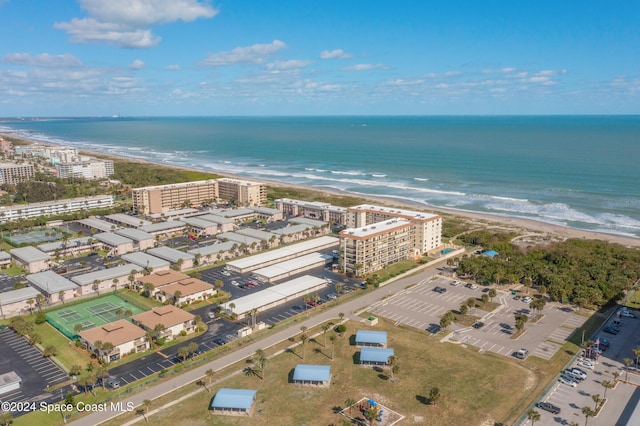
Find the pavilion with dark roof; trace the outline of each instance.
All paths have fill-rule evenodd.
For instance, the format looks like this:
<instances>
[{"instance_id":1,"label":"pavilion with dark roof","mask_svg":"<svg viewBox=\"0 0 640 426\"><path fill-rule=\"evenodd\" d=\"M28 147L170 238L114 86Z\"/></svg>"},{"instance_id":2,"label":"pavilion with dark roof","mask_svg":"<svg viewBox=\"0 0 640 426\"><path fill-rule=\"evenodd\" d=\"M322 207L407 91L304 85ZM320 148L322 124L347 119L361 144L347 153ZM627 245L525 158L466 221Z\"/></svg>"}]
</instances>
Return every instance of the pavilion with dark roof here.
<instances>
[{"instance_id":1,"label":"pavilion with dark roof","mask_svg":"<svg viewBox=\"0 0 640 426\"><path fill-rule=\"evenodd\" d=\"M218 391L212 401L210 407L211 411L216 414L233 415L251 415L256 398L256 390L221 388Z\"/></svg>"},{"instance_id":2,"label":"pavilion with dark roof","mask_svg":"<svg viewBox=\"0 0 640 426\"><path fill-rule=\"evenodd\" d=\"M293 384L311 385L329 387L331 380L331 367L326 365L313 365L299 364L294 368L293 379Z\"/></svg>"},{"instance_id":3,"label":"pavilion with dark roof","mask_svg":"<svg viewBox=\"0 0 640 426\"><path fill-rule=\"evenodd\" d=\"M387 332L383 331L357 330L355 340L355 345L358 346L385 347L386 347L387 343Z\"/></svg>"}]
</instances>

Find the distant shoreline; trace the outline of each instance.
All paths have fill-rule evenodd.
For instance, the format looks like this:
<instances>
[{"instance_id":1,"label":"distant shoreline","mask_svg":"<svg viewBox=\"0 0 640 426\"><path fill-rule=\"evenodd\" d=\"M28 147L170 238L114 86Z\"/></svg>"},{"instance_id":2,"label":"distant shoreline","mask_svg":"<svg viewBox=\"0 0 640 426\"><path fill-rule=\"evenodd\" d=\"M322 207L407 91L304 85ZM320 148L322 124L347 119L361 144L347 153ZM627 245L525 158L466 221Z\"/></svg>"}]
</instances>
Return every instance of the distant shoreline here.
<instances>
[{"instance_id":1,"label":"distant shoreline","mask_svg":"<svg viewBox=\"0 0 640 426\"><path fill-rule=\"evenodd\" d=\"M274 180L249 178L222 172L205 170L192 167L187 167L156 162L149 160L104 153L99 151L82 149L81 151L90 155L124 161L156 164L165 167L217 174L226 177L261 181L271 186L283 188L295 188L303 190L314 191L337 196L352 196L367 199L374 203L401 207L409 209L430 211L439 214L461 217L485 226L493 228L500 227L530 231L538 235L532 235L532 245L536 245L534 241L560 239L581 239L600 240L629 247L640 248L640 238L626 236L600 232L583 230L555 224L529 219L485 213L472 212L420 204L398 198L390 197L364 195L331 189L286 183ZM0 136L8 140L19 140L25 144L44 143L8 133L0 133ZM46 142L52 144L56 143Z\"/></svg>"}]
</instances>

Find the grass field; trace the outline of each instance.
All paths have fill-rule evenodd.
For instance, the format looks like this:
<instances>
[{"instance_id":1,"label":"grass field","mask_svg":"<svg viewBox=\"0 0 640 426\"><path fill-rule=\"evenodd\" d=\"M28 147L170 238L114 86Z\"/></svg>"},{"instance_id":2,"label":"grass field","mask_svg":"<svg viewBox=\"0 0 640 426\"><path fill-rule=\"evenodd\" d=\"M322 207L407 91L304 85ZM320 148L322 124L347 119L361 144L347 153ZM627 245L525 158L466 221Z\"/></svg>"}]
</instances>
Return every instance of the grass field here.
<instances>
[{"instance_id":1,"label":"grass field","mask_svg":"<svg viewBox=\"0 0 640 426\"><path fill-rule=\"evenodd\" d=\"M305 359L301 360L301 349L299 344L293 352L286 352L268 360L264 380L254 375L239 374L210 386L211 393L203 391L172 407L165 408L149 420L156 425L260 425L271 424L316 425L339 424L344 418L333 411L338 407L344 407L347 399L373 398L393 410L407 417L406 423L414 423L414 416L423 417L426 425L462 424L467 425L492 424L512 420L536 397L533 391L547 384L540 383L539 375L527 368L527 364L488 354L482 355L472 348L439 342L434 338L415 330L398 327L383 320L373 329L389 331L389 346L394 348L400 370L392 382L389 371L380 371L354 364L354 355L360 350L349 344L349 338L360 325L349 323L346 335L337 339L335 347L335 360L331 362L331 342L325 349L323 335L306 344ZM252 389L258 390L255 412L251 418L212 415L207 409L214 394L221 387ZM332 383L329 389L302 387L288 383L290 375L297 363L323 364L332 366ZM429 391L434 386L440 389L443 398L434 406L426 404ZM165 397L164 401L172 401L182 394L198 389L195 383L178 393ZM163 401L154 401L151 408L159 407ZM122 424L127 418L121 418L113 424ZM243 368L246 364L241 364L235 370Z\"/></svg>"}]
</instances>

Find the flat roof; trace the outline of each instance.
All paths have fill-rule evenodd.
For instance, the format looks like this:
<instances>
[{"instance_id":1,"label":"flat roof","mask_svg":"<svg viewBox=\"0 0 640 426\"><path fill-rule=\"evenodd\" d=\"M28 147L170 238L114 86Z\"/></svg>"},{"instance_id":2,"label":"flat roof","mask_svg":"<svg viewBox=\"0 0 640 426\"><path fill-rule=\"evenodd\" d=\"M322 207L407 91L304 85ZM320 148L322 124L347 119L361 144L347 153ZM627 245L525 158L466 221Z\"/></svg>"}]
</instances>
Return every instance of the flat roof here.
<instances>
[{"instance_id":1,"label":"flat roof","mask_svg":"<svg viewBox=\"0 0 640 426\"><path fill-rule=\"evenodd\" d=\"M221 240L226 239L231 241L235 241L237 243L249 245L253 243L259 244L262 240L233 232L225 232L216 235L216 238Z\"/></svg>"},{"instance_id":2,"label":"flat roof","mask_svg":"<svg viewBox=\"0 0 640 426\"><path fill-rule=\"evenodd\" d=\"M108 342L116 346L144 337L147 333L141 328L134 325L125 319L120 319L120 320L99 326L94 327L80 332L79 336L93 344L97 341Z\"/></svg>"},{"instance_id":3,"label":"flat roof","mask_svg":"<svg viewBox=\"0 0 640 426\"><path fill-rule=\"evenodd\" d=\"M26 276L27 281L30 281L31 285L37 288L42 292L49 295L59 293L57 292L64 291L73 290L77 288L77 284L66 278L48 269L47 271L30 274Z\"/></svg>"},{"instance_id":4,"label":"flat roof","mask_svg":"<svg viewBox=\"0 0 640 426\"><path fill-rule=\"evenodd\" d=\"M99 230L105 232L111 231L113 229L118 228L118 226L112 223L108 222L104 220L93 218L86 219L81 219L76 221L85 226Z\"/></svg>"},{"instance_id":5,"label":"flat roof","mask_svg":"<svg viewBox=\"0 0 640 426\"><path fill-rule=\"evenodd\" d=\"M277 209L273 208L265 207L253 207L250 209L257 213L268 214L273 215L281 213L281 211Z\"/></svg>"},{"instance_id":6,"label":"flat roof","mask_svg":"<svg viewBox=\"0 0 640 426\"><path fill-rule=\"evenodd\" d=\"M150 233L159 232L177 229L181 229L185 227L185 223L178 221L167 221L165 222L160 222L149 225L139 227L138 229L142 231Z\"/></svg>"},{"instance_id":7,"label":"flat roof","mask_svg":"<svg viewBox=\"0 0 640 426\"><path fill-rule=\"evenodd\" d=\"M231 250L235 243L230 241L222 242L209 245L205 246L201 246L195 249L188 250L187 253L194 255L199 254L204 257L208 255L216 255L217 253L224 252Z\"/></svg>"},{"instance_id":8,"label":"flat roof","mask_svg":"<svg viewBox=\"0 0 640 426\"><path fill-rule=\"evenodd\" d=\"M113 247L128 244L133 244L133 240L120 235L115 234L110 232L106 232L102 233L94 234L93 238L103 243Z\"/></svg>"},{"instance_id":9,"label":"flat roof","mask_svg":"<svg viewBox=\"0 0 640 426\"><path fill-rule=\"evenodd\" d=\"M432 219L440 216L436 214L431 214L423 212L397 208L393 207L385 207L376 205L364 204L362 205L354 206L347 209L349 211L367 211L375 213L379 213L389 215L403 217L414 220L421 220Z\"/></svg>"},{"instance_id":10,"label":"flat roof","mask_svg":"<svg viewBox=\"0 0 640 426\"><path fill-rule=\"evenodd\" d=\"M364 343L379 344L387 344L387 332L383 331L361 330L357 330L355 340L356 344L360 342Z\"/></svg>"},{"instance_id":11,"label":"flat roof","mask_svg":"<svg viewBox=\"0 0 640 426\"><path fill-rule=\"evenodd\" d=\"M327 365L318 365L298 364L295 368L293 376L293 381L304 381L325 382L329 382L331 375L331 367Z\"/></svg>"},{"instance_id":12,"label":"flat roof","mask_svg":"<svg viewBox=\"0 0 640 426\"><path fill-rule=\"evenodd\" d=\"M329 203L321 202L307 201L291 199L285 198L275 200L276 202L280 202L284 204L297 205L301 206L305 208L320 210L324 210L345 213L348 208L336 206Z\"/></svg>"},{"instance_id":13,"label":"flat roof","mask_svg":"<svg viewBox=\"0 0 640 426\"><path fill-rule=\"evenodd\" d=\"M152 274L140 277L139 281L144 284L147 283L152 284L156 288L184 279L190 278L189 276L181 272L176 271L172 270L168 270L164 271L160 271L154 272Z\"/></svg>"},{"instance_id":14,"label":"flat roof","mask_svg":"<svg viewBox=\"0 0 640 426\"><path fill-rule=\"evenodd\" d=\"M259 269L252 271L256 274L270 279L276 277L317 264L325 264L328 260L333 259L332 255L317 253L311 253L306 255L298 257Z\"/></svg>"},{"instance_id":15,"label":"flat roof","mask_svg":"<svg viewBox=\"0 0 640 426\"><path fill-rule=\"evenodd\" d=\"M174 249L169 247L164 246L160 246L147 250L147 253L160 258L168 261L172 263L177 263L181 259L184 261L188 260L192 260L196 257L189 253Z\"/></svg>"},{"instance_id":16,"label":"flat roof","mask_svg":"<svg viewBox=\"0 0 640 426\"><path fill-rule=\"evenodd\" d=\"M179 219L179 221L184 222L184 223L193 227L200 228L208 228L214 226L218 227L217 226L217 224L210 221L204 220L197 217L190 217L186 218L184 217Z\"/></svg>"},{"instance_id":17,"label":"flat roof","mask_svg":"<svg viewBox=\"0 0 640 426\"><path fill-rule=\"evenodd\" d=\"M114 232L119 235L130 239L134 241L138 242L142 241L155 240L155 237L151 234L138 229L128 228L123 228Z\"/></svg>"},{"instance_id":18,"label":"flat roof","mask_svg":"<svg viewBox=\"0 0 640 426\"><path fill-rule=\"evenodd\" d=\"M10 251L12 257L16 257L25 262L29 263L48 260L50 259L50 255L34 247L30 246L24 246L26 247L15 248Z\"/></svg>"},{"instance_id":19,"label":"flat roof","mask_svg":"<svg viewBox=\"0 0 640 426\"><path fill-rule=\"evenodd\" d=\"M111 279L119 278L130 275L132 270L140 271L140 267L138 265L127 263L127 264L118 266L111 268L74 276L70 279L79 285L85 285L92 284L96 280L102 282Z\"/></svg>"},{"instance_id":20,"label":"flat roof","mask_svg":"<svg viewBox=\"0 0 640 426\"><path fill-rule=\"evenodd\" d=\"M363 347L360 352L360 362L369 362L384 363L388 363L389 357L394 355L394 350L391 348L365 347Z\"/></svg>"},{"instance_id":21,"label":"flat roof","mask_svg":"<svg viewBox=\"0 0 640 426\"><path fill-rule=\"evenodd\" d=\"M104 217L116 222L125 224L132 227L137 228L137 227L151 224L151 222L145 219L121 213L114 213L116 214L111 214Z\"/></svg>"},{"instance_id":22,"label":"flat roof","mask_svg":"<svg viewBox=\"0 0 640 426\"><path fill-rule=\"evenodd\" d=\"M357 228L347 228L340 232L340 236L355 237L365 237L380 233L385 233L400 228L404 228L412 226L412 224L409 220L402 218L394 218L379 222L369 225Z\"/></svg>"},{"instance_id":23,"label":"flat roof","mask_svg":"<svg viewBox=\"0 0 640 426\"><path fill-rule=\"evenodd\" d=\"M54 251L58 249L63 250L65 245L63 241L59 240L54 242L44 243L37 246L37 248L45 252L50 252ZM89 245L89 240L93 237L83 237L67 240L66 245L67 249L72 249L73 247Z\"/></svg>"},{"instance_id":24,"label":"flat roof","mask_svg":"<svg viewBox=\"0 0 640 426\"><path fill-rule=\"evenodd\" d=\"M14 303L28 300L32 298L35 300L36 295L43 294L35 288L31 287L25 287L21 288L0 293L0 305L6 306L6 305Z\"/></svg>"},{"instance_id":25,"label":"flat roof","mask_svg":"<svg viewBox=\"0 0 640 426\"><path fill-rule=\"evenodd\" d=\"M172 305L160 306L149 311L132 316L132 320L136 321L148 328L153 329L158 324L162 324L166 329L192 320L196 317L192 314Z\"/></svg>"},{"instance_id":26,"label":"flat roof","mask_svg":"<svg viewBox=\"0 0 640 426\"><path fill-rule=\"evenodd\" d=\"M150 267L154 269L157 269L170 267L170 263L167 261L148 254L141 252L135 252L122 255L121 258L127 262L131 263L143 268L147 268Z\"/></svg>"},{"instance_id":27,"label":"flat roof","mask_svg":"<svg viewBox=\"0 0 640 426\"><path fill-rule=\"evenodd\" d=\"M252 406L257 392L256 390L222 388L218 390L209 408L218 409L249 410Z\"/></svg>"},{"instance_id":28,"label":"flat roof","mask_svg":"<svg viewBox=\"0 0 640 426\"><path fill-rule=\"evenodd\" d=\"M17 383L20 383L22 380L15 371L11 371L3 374L0 374L0 388Z\"/></svg>"},{"instance_id":29,"label":"flat roof","mask_svg":"<svg viewBox=\"0 0 640 426\"><path fill-rule=\"evenodd\" d=\"M11 255L5 251L4 250L0 250L0 260L7 260L11 258Z\"/></svg>"},{"instance_id":30,"label":"flat roof","mask_svg":"<svg viewBox=\"0 0 640 426\"><path fill-rule=\"evenodd\" d=\"M313 219L302 217L294 217L287 220L291 223L302 224L309 225L313 227L322 227L327 225L328 223L324 221Z\"/></svg>"},{"instance_id":31,"label":"flat roof","mask_svg":"<svg viewBox=\"0 0 640 426\"><path fill-rule=\"evenodd\" d=\"M225 217L230 218L247 215L252 215L256 213L253 209L245 208L238 208L236 209L225 209L221 210L221 214Z\"/></svg>"},{"instance_id":32,"label":"flat roof","mask_svg":"<svg viewBox=\"0 0 640 426\"><path fill-rule=\"evenodd\" d=\"M325 236L321 237L282 247L271 251L228 262L228 264L242 270L287 257L293 256L306 251L312 251L339 245L339 239L335 237Z\"/></svg>"},{"instance_id":33,"label":"flat roof","mask_svg":"<svg viewBox=\"0 0 640 426\"><path fill-rule=\"evenodd\" d=\"M197 218L218 224L230 224L234 223L233 219L227 218L216 214L212 214L210 213L208 214L207 214L196 216Z\"/></svg>"},{"instance_id":34,"label":"flat roof","mask_svg":"<svg viewBox=\"0 0 640 426\"><path fill-rule=\"evenodd\" d=\"M326 285L326 280L308 275L294 279L239 298L233 299L226 303L222 304L225 309L230 310L234 313L239 314L243 314L252 310L278 301L307 290ZM235 307L231 310L229 306L232 302Z\"/></svg>"},{"instance_id":35,"label":"flat roof","mask_svg":"<svg viewBox=\"0 0 640 426\"><path fill-rule=\"evenodd\" d=\"M273 237L279 238L275 234L267 231L250 228L245 228L234 231L237 234L244 235L250 237L258 239L262 241L269 241Z\"/></svg>"},{"instance_id":36,"label":"flat roof","mask_svg":"<svg viewBox=\"0 0 640 426\"><path fill-rule=\"evenodd\" d=\"M198 209L190 208L184 208L182 209L170 210L170 211L162 213L156 213L148 215L150 217L154 219L159 219L163 217L167 217L182 216L191 214L199 212L199 210Z\"/></svg>"},{"instance_id":37,"label":"flat roof","mask_svg":"<svg viewBox=\"0 0 640 426\"><path fill-rule=\"evenodd\" d=\"M206 282L192 277L187 277L189 278L182 279L176 282L162 286L159 290L168 295L174 295L178 290L182 295L183 297L208 291L212 291L216 288L214 286Z\"/></svg>"},{"instance_id":38,"label":"flat roof","mask_svg":"<svg viewBox=\"0 0 640 426\"><path fill-rule=\"evenodd\" d=\"M310 225L302 224L296 224L298 225L293 225L281 228L271 230L273 233L281 235L289 235L303 232L311 227Z\"/></svg>"}]
</instances>

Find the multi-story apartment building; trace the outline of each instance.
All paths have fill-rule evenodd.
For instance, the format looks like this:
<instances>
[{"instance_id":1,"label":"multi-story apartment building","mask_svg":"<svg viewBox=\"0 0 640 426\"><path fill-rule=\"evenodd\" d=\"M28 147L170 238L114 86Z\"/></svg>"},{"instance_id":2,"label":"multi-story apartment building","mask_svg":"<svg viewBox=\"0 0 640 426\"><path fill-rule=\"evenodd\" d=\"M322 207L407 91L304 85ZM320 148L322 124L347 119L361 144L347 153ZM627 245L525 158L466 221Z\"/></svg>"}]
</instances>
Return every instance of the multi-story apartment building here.
<instances>
[{"instance_id":1,"label":"multi-story apartment building","mask_svg":"<svg viewBox=\"0 0 640 426\"><path fill-rule=\"evenodd\" d=\"M133 189L133 208L141 214L149 214L164 213L187 205L192 206L212 203L221 200L235 202L239 205L259 206L266 202L266 185L257 182L223 178L174 184L151 186Z\"/></svg>"},{"instance_id":2,"label":"multi-story apartment building","mask_svg":"<svg viewBox=\"0 0 640 426\"><path fill-rule=\"evenodd\" d=\"M79 210L85 210L112 207L114 201L112 195L101 195L97 196L85 197L45 202L4 206L0 206L0 222L42 216L47 216L67 213Z\"/></svg>"},{"instance_id":3,"label":"multi-story apartment building","mask_svg":"<svg viewBox=\"0 0 640 426\"><path fill-rule=\"evenodd\" d=\"M132 193L133 197L133 208L138 212L144 214L150 214L161 213L180 208L188 202L189 206L215 202L219 199L218 190L218 181L212 180L197 181L165 185L151 186L133 189Z\"/></svg>"},{"instance_id":4,"label":"multi-story apartment building","mask_svg":"<svg viewBox=\"0 0 640 426\"><path fill-rule=\"evenodd\" d=\"M4 162L0 164L0 185L5 184L15 185L20 182L27 181L33 179L35 175L34 166L31 164L20 164Z\"/></svg>"},{"instance_id":5,"label":"multi-story apartment building","mask_svg":"<svg viewBox=\"0 0 640 426\"><path fill-rule=\"evenodd\" d=\"M219 191L219 197L224 200L235 203L240 206L260 206L266 203L267 197L267 188L265 184L258 182L227 178L217 179Z\"/></svg>"},{"instance_id":6,"label":"multi-story apartment building","mask_svg":"<svg viewBox=\"0 0 640 426\"><path fill-rule=\"evenodd\" d=\"M275 206L285 214L291 216L300 216L323 221L340 225L346 225L347 209L343 207L334 206L328 203L318 202L311 202L299 200L288 199L287 198L275 200Z\"/></svg>"},{"instance_id":7,"label":"multi-story apartment building","mask_svg":"<svg viewBox=\"0 0 640 426\"><path fill-rule=\"evenodd\" d=\"M347 208L347 229L340 232L341 244L341 251L340 255L343 272L361 275L372 272L390 264L437 249L441 246L442 220L441 216L415 211L370 205L362 205Z\"/></svg>"},{"instance_id":8,"label":"multi-story apartment building","mask_svg":"<svg viewBox=\"0 0 640 426\"><path fill-rule=\"evenodd\" d=\"M113 161L94 158L88 158L82 157L84 159L70 162L57 162L56 167L59 178L83 178L89 180L102 179L106 178L114 173L114 168Z\"/></svg>"}]
</instances>

